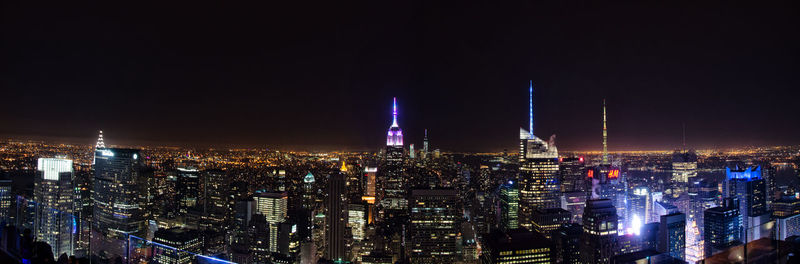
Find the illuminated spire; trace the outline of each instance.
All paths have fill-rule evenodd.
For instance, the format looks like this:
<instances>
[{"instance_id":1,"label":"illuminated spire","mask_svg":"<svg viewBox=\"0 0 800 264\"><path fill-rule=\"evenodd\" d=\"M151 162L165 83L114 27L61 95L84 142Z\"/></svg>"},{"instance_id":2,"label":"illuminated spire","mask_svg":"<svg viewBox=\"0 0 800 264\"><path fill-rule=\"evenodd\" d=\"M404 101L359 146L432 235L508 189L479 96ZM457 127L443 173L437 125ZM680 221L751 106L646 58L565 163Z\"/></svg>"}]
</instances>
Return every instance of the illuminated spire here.
<instances>
[{"instance_id":1,"label":"illuminated spire","mask_svg":"<svg viewBox=\"0 0 800 264\"><path fill-rule=\"evenodd\" d=\"M347 172L347 167L345 161L344 162L343 160L342 165L340 169L341 172Z\"/></svg>"},{"instance_id":2,"label":"illuminated spire","mask_svg":"<svg viewBox=\"0 0 800 264\"><path fill-rule=\"evenodd\" d=\"M607 123L606 114L606 103L604 98L603 100L603 130L602 134L603 138L603 145L602 160L602 164L609 164L608 158L607 141L607 126L606 121Z\"/></svg>"},{"instance_id":3,"label":"illuminated spire","mask_svg":"<svg viewBox=\"0 0 800 264\"><path fill-rule=\"evenodd\" d=\"M387 146L403 146L403 137L402 132L398 124L397 119L397 111L396 96L393 100L393 121L387 133Z\"/></svg>"},{"instance_id":4,"label":"illuminated spire","mask_svg":"<svg viewBox=\"0 0 800 264\"><path fill-rule=\"evenodd\" d=\"M103 132L104 131L100 130L99 133L98 139L96 145L96 149L101 149L106 148L105 143L104 145Z\"/></svg>"},{"instance_id":5,"label":"illuminated spire","mask_svg":"<svg viewBox=\"0 0 800 264\"><path fill-rule=\"evenodd\" d=\"M399 127L397 120L397 110L396 97L393 97L393 120L392 127Z\"/></svg>"},{"instance_id":6,"label":"illuminated spire","mask_svg":"<svg viewBox=\"0 0 800 264\"><path fill-rule=\"evenodd\" d=\"M530 80L529 95L529 133L531 134L531 138L533 138L533 103L532 99L533 93L533 89L532 80Z\"/></svg>"}]
</instances>

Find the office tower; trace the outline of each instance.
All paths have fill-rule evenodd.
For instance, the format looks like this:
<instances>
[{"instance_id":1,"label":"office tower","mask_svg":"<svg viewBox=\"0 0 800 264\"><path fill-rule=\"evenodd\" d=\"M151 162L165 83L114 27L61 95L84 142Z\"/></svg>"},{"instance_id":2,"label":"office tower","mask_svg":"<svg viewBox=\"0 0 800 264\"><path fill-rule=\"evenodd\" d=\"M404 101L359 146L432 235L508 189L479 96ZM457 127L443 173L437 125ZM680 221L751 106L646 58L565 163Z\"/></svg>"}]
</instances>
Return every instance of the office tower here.
<instances>
[{"instance_id":1,"label":"office tower","mask_svg":"<svg viewBox=\"0 0 800 264\"><path fill-rule=\"evenodd\" d=\"M250 225L252 218L256 213L256 203L251 199L247 200L240 200L236 201L234 207L233 224L232 226L234 234L232 238L233 242L243 243L247 243L245 234Z\"/></svg>"},{"instance_id":2,"label":"office tower","mask_svg":"<svg viewBox=\"0 0 800 264\"><path fill-rule=\"evenodd\" d=\"M611 201L613 206L617 209L618 223L617 227L620 232L623 230L627 214L627 192L626 183L621 173L620 168L610 165L605 165L601 164L587 171L587 178L592 182L591 186L590 197L593 199L607 199Z\"/></svg>"},{"instance_id":3,"label":"office tower","mask_svg":"<svg viewBox=\"0 0 800 264\"><path fill-rule=\"evenodd\" d=\"M660 222L658 250L661 252L668 253L673 257L683 260L685 259L685 252L686 238L685 234L686 226L686 215L682 213L673 213L671 214L661 216Z\"/></svg>"},{"instance_id":4,"label":"office tower","mask_svg":"<svg viewBox=\"0 0 800 264\"><path fill-rule=\"evenodd\" d=\"M705 221L704 228L704 236L705 256L708 257L718 252L741 243L741 221L738 201L732 198L728 198L723 200L722 206L709 209L704 212L704 217Z\"/></svg>"},{"instance_id":5,"label":"office tower","mask_svg":"<svg viewBox=\"0 0 800 264\"><path fill-rule=\"evenodd\" d=\"M629 201L631 218L630 216L628 227L632 228L634 232L638 234L639 230L638 230L642 225L646 223L647 216L651 214L651 205L649 192L647 187L641 186L634 188L633 193L630 197Z\"/></svg>"},{"instance_id":6,"label":"office tower","mask_svg":"<svg viewBox=\"0 0 800 264\"><path fill-rule=\"evenodd\" d=\"M509 264L528 263L555 263L555 245L549 240L540 234L520 228L521 229L510 230L503 232L492 232L487 239L486 250L490 253L486 255L487 260L483 263Z\"/></svg>"},{"instance_id":7,"label":"office tower","mask_svg":"<svg viewBox=\"0 0 800 264\"><path fill-rule=\"evenodd\" d=\"M583 222L583 230L581 250L582 263L610 263L611 257L614 255L616 247L617 229L618 222L616 210L611 200L607 199L594 199L588 201L584 211Z\"/></svg>"},{"instance_id":8,"label":"office tower","mask_svg":"<svg viewBox=\"0 0 800 264\"><path fill-rule=\"evenodd\" d=\"M424 130L423 148L422 157L423 159L427 159L429 154L429 143L427 133L427 129Z\"/></svg>"},{"instance_id":9,"label":"office tower","mask_svg":"<svg viewBox=\"0 0 800 264\"><path fill-rule=\"evenodd\" d=\"M585 175L585 171L586 171L583 157L567 157L559 159L559 173L562 193L577 192L587 192L587 183Z\"/></svg>"},{"instance_id":10,"label":"office tower","mask_svg":"<svg viewBox=\"0 0 800 264\"><path fill-rule=\"evenodd\" d=\"M425 190L413 190L412 193L410 238L412 263L452 263L458 260L457 245L460 228L460 220L462 215L461 198L455 189L427 189Z\"/></svg>"},{"instance_id":11,"label":"office tower","mask_svg":"<svg viewBox=\"0 0 800 264\"><path fill-rule=\"evenodd\" d=\"M767 209L766 198L766 183L762 176L760 166L748 168L739 168L738 166L734 168L726 168L725 195L726 198L735 198L739 199L739 210L742 227L745 232L742 236L747 240L742 242L749 242L768 235L772 226L770 223L770 214Z\"/></svg>"},{"instance_id":12,"label":"office tower","mask_svg":"<svg viewBox=\"0 0 800 264\"><path fill-rule=\"evenodd\" d=\"M772 203L772 211L773 216L780 217L788 216L796 214L800 214L800 200L795 196L784 196L777 200Z\"/></svg>"},{"instance_id":13,"label":"office tower","mask_svg":"<svg viewBox=\"0 0 800 264\"><path fill-rule=\"evenodd\" d=\"M365 238L366 216L365 212L366 212L364 204L349 204L348 207L347 228L351 229L352 238L357 241L361 241Z\"/></svg>"},{"instance_id":14,"label":"office tower","mask_svg":"<svg viewBox=\"0 0 800 264\"><path fill-rule=\"evenodd\" d=\"M313 210L315 203L316 189L313 187L316 181L314 175L309 171L303 179L303 200L304 198L303 204L304 208L308 210Z\"/></svg>"},{"instance_id":15,"label":"office tower","mask_svg":"<svg viewBox=\"0 0 800 264\"><path fill-rule=\"evenodd\" d=\"M546 142L539 138L533 135L533 131L530 132L520 128L520 138L519 177L518 181L520 190L520 207L519 218L520 226L532 229L531 217L535 209L556 208L561 206L560 195L560 186L558 180L559 165L558 164L558 152L552 136L550 142ZM530 114L530 120L529 129L533 130L532 85L531 81L530 95L531 99L529 114Z\"/></svg>"},{"instance_id":16,"label":"office tower","mask_svg":"<svg viewBox=\"0 0 800 264\"><path fill-rule=\"evenodd\" d=\"M781 240L785 240L791 236L800 236L800 213L789 215L776 217L776 239Z\"/></svg>"},{"instance_id":17,"label":"office tower","mask_svg":"<svg viewBox=\"0 0 800 264\"><path fill-rule=\"evenodd\" d=\"M10 223L11 219L11 210L10 212L12 197L11 189L12 185L12 181L10 179L0 178L0 226L4 223Z\"/></svg>"},{"instance_id":18,"label":"office tower","mask_svg":"<svg viewBox=\"0 0 800 264\"><path fill-rule=\"evenodd\" d=\"M193 230L179 228L175 228L156 230L153 241L153 258L158 263L183 264L187 264L194 263L196 258L196 254L201 251L203 243L199 233Z\"/></svg>"},{"instance_id":19,"label":"office tower","mask_svg":"<svg viewBox=\"0 0 800 264\"><path fill-rule=\"evenodd\" d=\"M552 241L555 243L555 262L569 264L581 264L581 254L580 250L581 246L581 238L583 231L581 224L573 224L571 223L563 225L554 232L553 233Z\"/></svg>"},{"instance_id":20,"label":"office tower","mask_svg":"<svg viewBox=\"0 0 800 264\"><path fill-rule=\"evenodd\" d=\"M376 178L377 168L368 166L364 168L365 185L365 189L364 196L375 198L377 194L376 191Z\"/></svg>"},{"instance_id":21,"label":"office tower","mask_svg":"<svg viewBox=\"0 0 800 264\"><path fill-rule=\"evenodd\" d=\"M382 172L384 175L385 183L383 187L384 194L382 204L389 209L403 210L408 207L405 199L406 189L406 184L403 175L403 135L398 123L397 118L398 114L397 109L396 98L394 98L393 111L393 121L388 132L384 166Z\"/></svg>"},{"instance_id":22,"label":"office tower","mask_svg":"<svg viewBox=\"0 0 800 264\"><path fill-rule=\"evenodd\" d=\"M692 150L687 151L677 151L673 153L672 160L672 177L671 181L685 184L689 182L689 180L697 176L697 154Z\"/></svg>"},{"instance_id":23,"label":"office tower","mask_svg":"<svg viewBox=\"0 0 800 264\"><path fill-rule=\"evenodd\" d=\"M259 191L255 193L254 198L256 213L262 215L265 219L268 225L269 235L268 252L277 252L278 242L278 226L286 220L288 208L288 194L285 192L275 192Z\"/></svg>"},{"instance_id":24,"label":"office tower","mask_svg":"<svg viewBox=\"0 0 800 264\"><path fill-rule=\"evenodd\" d=\"M93 182L93 198L94 208L93 212L91 248L92 255L99 255L103 252L107 252L106 256L120 256L125 258L125 240L130 235L141 236L144 231L144 221L139 203L139 193L143 190L139 189L147 186L138 185L143 164L140 158L139 150L130 149L104 148L96 150L95 171Z\"/></svg>"},{"instance_id":25,"label":"office tower","mask_svg":"<svg viewBox=\"0 0 800 264\"><path fill-rule=\"evenodd\" d=\"M414 159L416 158L416 154L414 146L414 144L410 144L409 147L409 157L410 159Z\"/></svg>"},{"instance_id":26,"label":"office tower","mask_svg":"<svg viewBox=\"0 0 800 264\"><path fill-rule=\"evenodd\" d=\"M190 167L181 167L177 168L177 181L176 185L177 193L177 199L179 202L179 212L181 215L185 215L192 211L196 210L197 208L199 198L198 195L200 192L200 176L197 168L188 166Z\"/></svg>"},{"instance_id":27,"label":"office tower","mask_svg":"<svg viewBox=\"0 0 800 264\"><path fill-rule=\"evenodd\" d=\"M227 183L226 175L225 171L219 170L206 170L202 172L204 181L203 188L204 196L203 203L203 220L203 226L208 229L222 230L226 229L231 212L228 199L229 199L228 191L229 187Z\"/></svg>"},{"instance_id":28,"label":"office tower","mask_svg":"<svg viewBox=\"0 0 800 264\"><path fill-rule=\"evenodd\" d=\"M660 226L660 222L649 223L644 225L641 229L640 233L641 239L641 246L642 250L652 249L655 250L658 244L658 238Z\"/></svg>"},{"instance_id":29,"label":"office tower","mask_svg":"<svg viewBox=\"0 0 800 264\"><path fill-rule=\"evenodd\" d=\"M661 216L670 214L678 212L678 208L668 203L659 201L654 203L654 214L659 221Z\"/></svg>"},{"instance_id":30,"label":"office tower","mask_svg":"<svg viewBox=\"0 0 800 264\"><path fill-rule=\"evenodd\" d=\"M571 218L570 222L575 223L582 223L582 218L587 198L586 192L568 192L563 194L562 208L566 208L570 213L572 218Z\"/></svg>"},{"instance_id":31,"label":"office tower","mask_svg":"<svg viewBox=\"0 0 800 264\"><path fill-rule=\"evenodd\" d=\"M548 238L551 238L551 233L563 225L569 223L571 216L570 212L566 210L559 208L547 208L545 209L537 209L533 212L532 221L533 231L538 232Z\"/></svg>"},{"instance_id":32,"label":"office tower","mask_svg":"<svg viewBox=\"0 0 800 264\"><path fill-rule=\"evenodd\" d=\"M519 191L517 186L514 181L509 181L508 183L501 186L500 193L500 204L501 224L503 229L506 230L516 229L519 228L518 216L519 206Z\"/></svg>"},{"instance_id":33,"label":"office tower","mask_svg":"<svg viewBox=\"0 0 800 264\"><path fill-rule=\"evenodd\" d=\"M37 240L48 243L51 247L54 256L58 256L64 253L74 255L74 238L77 233L75 224L77 220L73 217L74 209L74 200L73 173L72 160L55 158L38 158L37 175L35 179L34 199L38 202L36 213L34 234Z\"/></svg>"},{"instance_id":34,"label":"office tower","mask_svg":"<svg viewBox=\"0 0 800 264\"><path fill-rule=\"evenodd\" d=\"M328 260L335 261L341 261L346 260L345 232L347 217L346 207L345 184L344 174L339 173L330 175L328 182L328 186L326 190L327 197L326 202L326 209L325 220L326 228L325 232L327 247L326 246L325 256Z\"/></svg>"}]
</instances>

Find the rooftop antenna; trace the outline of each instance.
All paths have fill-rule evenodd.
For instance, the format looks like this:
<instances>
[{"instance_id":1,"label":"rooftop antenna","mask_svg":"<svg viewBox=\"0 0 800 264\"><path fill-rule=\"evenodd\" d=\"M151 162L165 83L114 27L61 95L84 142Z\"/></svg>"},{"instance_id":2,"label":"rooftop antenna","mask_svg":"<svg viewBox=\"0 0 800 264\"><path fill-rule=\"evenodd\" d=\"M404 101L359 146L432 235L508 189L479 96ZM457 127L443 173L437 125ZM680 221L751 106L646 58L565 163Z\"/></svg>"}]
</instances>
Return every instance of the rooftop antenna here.
<instances>
[{"instance_id":1,"label":"rooftop antenna","mask_svg":"<svg viewBox=\"0 0 800 264\"><path fill-rule=\"evenodd\" d=\"M531 136L532 139L533 137L533 101L532 103L533 89L532 80L530 80L529 95L529 132Z\"/></svg>"},{"instance_id":2,"label":"rooftop antenna","mask_svg":"<svg viewBox=\"0 0 800 264\"><path fill-rule=\"evenodd\" d=\"M685 122L682 122L682 141L684 154L686 151L686 141L685 126Z\"/></svg>"},{"instance_id":3,"label":"rooftop antenna","mask_svg":"<svg viewBox=\"0 0 800 264\"><path fill-rule=\"evenodd\" d=\"M607 139L606 108L606 102L604 98L603 101L603 129L602 133L603 139L603 145L602 160L602 164L609 164L608 161Z\"/></svg>"}]
</instances>

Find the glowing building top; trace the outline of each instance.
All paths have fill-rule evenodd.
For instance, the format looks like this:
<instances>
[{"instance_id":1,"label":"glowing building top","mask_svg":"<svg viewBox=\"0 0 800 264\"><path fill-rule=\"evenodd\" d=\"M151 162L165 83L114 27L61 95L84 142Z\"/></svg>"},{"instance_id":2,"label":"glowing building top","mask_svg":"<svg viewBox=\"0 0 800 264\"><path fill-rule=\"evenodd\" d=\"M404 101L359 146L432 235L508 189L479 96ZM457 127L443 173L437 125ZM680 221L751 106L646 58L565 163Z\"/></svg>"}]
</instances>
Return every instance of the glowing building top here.
<instances>
[{"instance_id":1,"label":"glowing building top","mask_svg":"<svg viewBox=\"0 0 800 264\"><path fill-rule=\"evenodd\" d=\"M403 138L402 131L398 124L397 117L397 109L396 96L393 100L393 121L388 131L387 140L387 146L398 146L403 147Z\"/></svg>"},{"instance_id":2,"label":"glowing building top","mask_svg":"<svg viewBox=\"0 0 800 264\"><path fill-rule=\"evenodd\" d=\"M307 183L313 183L315 182L315 178L313 174L310 171L304 178L304 182Z\"/></svg>"},{"instance_id":3,"label":"glowing building top","mask_svg":"<svg viewBox=\"0 0 800 264\"><path fill-rule=\"evenodd\" d=\"M341 172L347 172L348 170L345 162L343 160L342 165L340 169Z\"/></svg>"},{"instance_id":4,"label":"glowing building top","mask_svg":"<svg viewBox=\"0 0 800 264\"><path fill-rule=\"evenodd\" d=\"M726 175L728 180L736 179L740 179L749 181L754 180L758 180L762 179L762 172L760 166L746 167L742 168L742 167L737 166L734 168L726 167Z\"/></svg>"},{"instance_id":5,"label":"glowing building top","mask_svg":"<svg viewBox=\"0 0 800 264\"><path fill-rule=\"evenodd\" d=\"M101 149L106 148L105 143L104 145L103 132L104 131L100 130L99 133L98 139L96 145L96 149Z\"/></svg>"}]
</instances>

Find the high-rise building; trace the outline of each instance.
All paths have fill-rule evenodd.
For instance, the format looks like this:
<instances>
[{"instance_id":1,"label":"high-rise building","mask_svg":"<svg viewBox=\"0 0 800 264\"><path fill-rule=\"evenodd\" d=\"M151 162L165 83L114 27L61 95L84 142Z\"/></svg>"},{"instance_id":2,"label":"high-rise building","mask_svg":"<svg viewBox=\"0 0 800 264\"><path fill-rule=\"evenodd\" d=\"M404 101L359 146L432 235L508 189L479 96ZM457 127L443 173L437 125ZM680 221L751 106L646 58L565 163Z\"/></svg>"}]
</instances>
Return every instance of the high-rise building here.
<instances>
[{"instance_id":1,"label":"high-rise building","mask_svg":"<svg viewBox=\"0 0 800 264\"><path fill-rule=\"evenodd\" d=\"M756 165L756 167L744 168L737 167L733 168L726 168L725 195L726 198L735 198L739 200L739 210L742 227L745 233L742 234L743 238L747 240L742 242L749 242L767 236L771 233L770 214L767 209L766 181L762 178L761 167Z\"/></svg>"},{"instance_id":2,"label":"high-rise building","mask_svg":"<svg viewBox=\"0 0 800 264\"><path fill-rule=\"evenodd\" d=\"M143 164L139 154L139 150L131 149L102 148L95 151L95 174L93 180L93 187L92 200L94 205L92 226L91 251L93 255L114 257L115 256L125 257L125 241L129 235L141 236L144 231L144 220L139 201L141 188L146 187L139 184L140 177Z\"/></svg>"},{"instance_id":3,"label":"high-rise building","mask_svg":"<svg viewBox=\"0 0 800 264\"><path fill-rule=\"evenodd\" d=\"M559 158L559 171L561 191L564 193L573 192L587 192L587 181L585 175L586 170L583 157L566 157L564 158Z\"/></svg>"},{"instance_id":4,"label":"high-rise building","mask_svg":"<svg viewBox=\"0 0 800 264\"><path fill-rule=\"evenodd\" d=\"M396 98L394 98L393 105L393 121L388 131L384 165L382 171L385 181L383 188L383 201L381 201L385 208L405 211L407 207L408 203L405 199L406 193L406 182L403 176L403 163L404 157L403 150L403 136L401 128L399 127L397 118L398 116Z\"/></svg>"},{"instance_id":5,"label":"high-rise building","mask_svg":"<svg viewBox=\"0 0 800 264\"><path fill-rule=\"evenodd\" d=\"M574 264L581 264L581 237L583 233L583 227L579 224L566 224L563 225L553 233L552 239L555 244L555 259L557 263Z\"/></svg>"},{"instance_id":6,"label":"high-rise building","mask_svg":"<svg viewBox=\"0 0 800 264\"><path fill-rule=\"evenodd\" d=\"M558 177L559 170L558 157L558 152L554 142L554 138L547 142L533 135L533 106L532 101L533 87L531 82L530 91L529 110L530 119L529 128L530 132L520 127L519 183L520 191L520 203L519 218L520 226L530 229L532 228L531 218L534 210L539 209L554 208L561 207L561 190Z\"/></svg>"},{"instance_id":7,"label":"high-rise building","mask_svg":"<svg viewBox=\"0 0 800 264\"><path fill-rule=\"evenodd\" d=\"M225 171L219 170L206 170L202 172L204 185L203 183L204 200L203 211L204 211L203 218L203 225L205 228L216 229L226 229L228 223L231 216L232 211L230 207L229 197L228 193L229 187L227 183L226 175Z\"/></svg>"},{"instance_id":8,"label":"high-rise building","mask_svg":"<svg viewBox=\"0 0 800 264\"><path fill-rule=\"evenodd\" d=\"M572 217L570 222L575 223L582 223L582 218L587 199L586 192L581 191L579 192L573 192L563 193L562 208L566 208L570 212Z\"/></svg>"},{"instance_id":9,"label":"high-rise building","mask_svg":"<svg viewBox=\"0 0 800 264\"><path fill-rule=\"evenodd\" d=\"M411 263L455 263L459 256L457 246L459 241L460 221L462 215L461 198L455 189L427 189L412 191L410 240L411 246Z\"/></svg>"},{"instance_id":10,"label":"high-rise building","mask_svg":"<svg viewBox=\"0 0 800 264\"><path fill-rule=\"evenodd\" d=\"M501 225L504 230L508 230L515 229L519 228L518 216L519 204L519 191L517 186L514 181L509 181L508 183L501 186L500 193L500 203Z\"/></svg>"},{"instance_id":11,"label":"high-rise building","mask_svg":"<svg viewBox=\"0 0 800 264\"><path fill-rule=\"evenodd\" d=\"M772 203L772 214L777 217L781 217L788 216L796 214L800 214L800 199L795 196L784 196L777 200Z\"/></svg>"},{"instance_id":12,"label":"high-rise building","mask_svg":"<svg viewBox=\"0 0 800 264\"><path fill-rule=\"evenodd\" d=\"M269 230L269 239L268 248L269 252L278 252L278 226L286 220L288 209L288 194L285 192L277 192L259 191L255 193L254 198L256 213L262 215L266 220Z\"/></svg>"},{"instance_id":13,"label":"high-rise building","mask_svg":"<svg viewBox=\"0 0 800 264\"><path fill-rule=\"evenodd\" d=\"M582 263L609 263L616 250L616 240L618 232L617 228L618 222L616 210L611 200L607 199L594 199L588 201L584 211L583 222L583 232L581 250Z\"/></svg>"},{"instance_id":14,"label":"high-rise building","mask_svg":"<svg viewBox=\"0 0 800 264\"><path fill-rule=\"evenodd\" d=\"M7 179L0 177L0 224L5 223L11 223L11 212L10 212L12 197L11 189L12 185L12 179Z\"/></svg>"},{"instance_id":15,"label":"high-rise building","mask_svg":"<svg viewBox=\"0 0 800 264\"><path fill-rule=\"evenodd\" d=\"M201 251L203 243L200 234L195 230L176 228L156 230L153 241L153 256L154 260L158 263L181 264L187 264L194 263L196 259L196 255Z\"/></svg>"},{"instance_id":16,"label":"high-rise building","mask_svg":"<svg viewBox=\"0 0 800 264\"><path fill-rule=\"evenodd\" d=\"M672 178L671 182L676 182L685 184L689 182L689 180L697 176L697 156L695 152L691 150L687 151L677 151L673 154L672 167Z\"/></svg>"},{"instance_id":17,"label":"high-rise building","mask_svg":"<svg viewBox=\"0 0 800 264\"><path fill-rule=\"evenodd\" d=\"M533 214L532 218L532 222L533 230L543 235L548 238L551 238L552 233L563 225L568 223L571 219L571 215L569 211L559 208L548 208L544 209L536 209Z\"/></svg>"},{"instance_id":18,"label":"high-rise building","mask_svg":"<svg viewBox=\"0 0 800 264\"><path fill-rule=\"evenodd\" d=\"M36 210L35 229L36 240L48 243L51 247L54 256L58 256L64 253L74 255L74 244L77 233L76 220L74 216L74 202L73 173L72 160L55 158L38 158L37 173L35 180L34 198L38 202Z\"/></svg>"},{"instance_id":19,"label":"high-rise building","mask_svg":"<svg viewBox=\"0 0 800 264\"><path fill-rule=\"evenodd\" d=\"M682 213L673 213L671 214L661 216L659 234L658 250L661 252L668 253L673 257L683 260L685 259L685 252L686 238L685 234L686 228L686 215Z\"/></svg>"},{"instance_id":20,"label":"high-rise building","mask_svg":"<svg viewBox=\"0 0 800 264\"><path fill-rule=\"evenodd\" d=\"M191 211L197 210L200 191L200 174L197 168L193 167L179 167L177 170L177 181L176 185L177 193L177 199L179 202L179 214L185 215Z\"/></svg>"},{"instance_id":21,"label":"high-rise building","mask_svg":"<svg viewBox=\"0 0 800 264\"><path fill-rule=\"evenodd\" d=\"M776 233L776 239L781 240L785 240L791 236L800 236L800 213L796 214L777 217L776 222L777 227L776 228L777 232Z\"/></svg>"},{"instance_id":22,"label":"high-rise building","mask_svg":"<svg viewBox=\"0 0 800 264\"><path fill-rule=\"evenodd\" d=\"M521 227L520 229L510 230L503 232L492 232L487 239L486 248L484 250L490 252L484 255L485 260L484 263L509 264L528 263L555 263L555 245L545 237L538 233L529 231Z\"/></svg>"},{"instance_id":23,"label":"high-rise building","mask_svg":"<svg viewBox=\"0 0 800 264\"><path fill-rule=\"evenodd\" d=\"M602 145L603 147L602 152L602 156L601 165L608 165L612 164L610 162L607 145L607 123L606 106L606 102L604 98L603 100L603 114L602 118L603 122L602 139Z\"/></svg>"},{"instance_id":24,"label":"high-rise building","mask_svg":"<svg viewBox=\"0 0 800 264\"><path fill-rule=\"evenodd\" d=\"M741 220L739 210L739 205L737 201L731 198L726 198L723 202L722 206L709 209L704 212L704 217L705 221L704 228L704 236L705 256L708 257L718 252L741 243Z\"/></svg>"},{"instance_id":25,"label":"high-rise building","mask_svg":"<svg viewBox=\"0 0 800 264\"><path fill-rule=\"evenodd\" d=\"M629 199L629 203L630 209L629 214L632 216L628 220L628 227L632 228L635 233L639 232L638 228L645 224L648 216L650 215L652 210L651 205L649 191L647 187L643 186L640 186L633 189L633 192Z\"/></svg>"},{"instance_id":26,"label":"high-rise building","mask_svg":"<svg viewBox=\"0 0 800 264\"><path fill-rule=\"evenodd\" d=\"M429 154L429 143L427 133L427 129L425 129L424 132L423 147L423 151L422 158L427 159Z\"/></svg>"},{"instance_id":27,"label":"high-rise building","mask_svg":"<svg viewBox=\"0 0 800 264\"><path fill-rule=\"evenodd\" d=\"M416 152L414 146L414 144L410 144L409 147L409 158L411 159L415 159L416 157Z\"/></svg>"},{"instance_id":28,"label":"high-rise building","mask_svg":"<svg viewBox=\"0 0 800 264\"><path fill-rule=\"evenodd\" d=\"M346 251L345 231L347 219L347 213L344 175L340 173L331 174L328 181L326 204L325 222L326 226L325 234L326 238L325 240L327 244L325 253L325 257L329 260L334 261L343 261L347 260Z\"/></svg>"}]
</instances>

